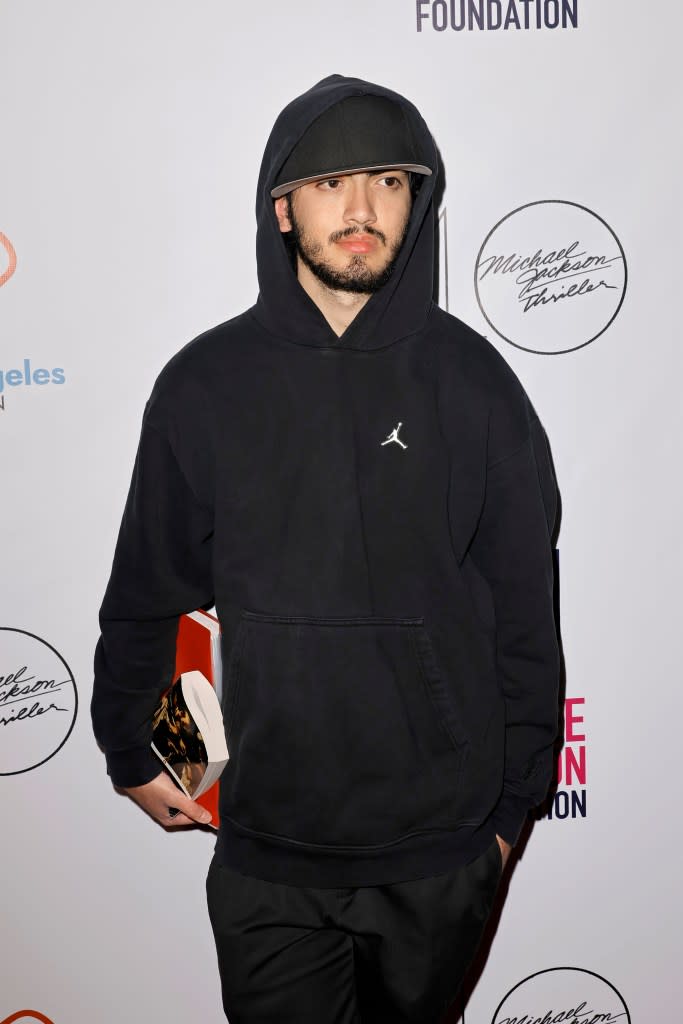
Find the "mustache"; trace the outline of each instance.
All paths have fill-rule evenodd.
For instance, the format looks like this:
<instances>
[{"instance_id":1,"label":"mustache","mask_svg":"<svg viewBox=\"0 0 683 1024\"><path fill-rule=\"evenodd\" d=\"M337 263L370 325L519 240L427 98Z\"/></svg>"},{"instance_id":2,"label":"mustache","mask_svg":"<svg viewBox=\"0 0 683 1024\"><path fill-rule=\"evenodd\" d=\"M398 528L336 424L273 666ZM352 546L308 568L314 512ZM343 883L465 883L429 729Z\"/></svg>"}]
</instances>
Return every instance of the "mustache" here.
<instances>
[{"instance_id":1,"label":"mustache","mask_svg":"<svg viewBox=\"0 0 683 1024\"><path fill-rule=\"evenodd\" d=\"M375 236L386 246L386 237L383 232L370 226L359 228L348 228L334 232L329 237L329 242L336 242L344 238L351 237L358 234L363 234Z\"/></svg>"}]
</instances>

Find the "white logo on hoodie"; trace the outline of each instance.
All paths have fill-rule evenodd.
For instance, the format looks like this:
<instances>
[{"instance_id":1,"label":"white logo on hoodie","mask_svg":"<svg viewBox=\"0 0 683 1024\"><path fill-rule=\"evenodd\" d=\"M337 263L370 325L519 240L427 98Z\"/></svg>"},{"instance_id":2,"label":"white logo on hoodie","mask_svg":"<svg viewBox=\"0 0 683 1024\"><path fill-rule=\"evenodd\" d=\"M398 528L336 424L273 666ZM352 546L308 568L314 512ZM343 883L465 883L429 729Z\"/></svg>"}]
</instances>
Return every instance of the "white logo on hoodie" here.
<instances>
[{"instance_id":1,"label":"white logo on hoodie","mask_svg":"<svg viewBox=\"0 0 683 1024\"><path fill-rule=\"evenodd\" d=\"M382 446L391 442L394 441L400 445L405 449L408 446L402 442L398 437L398 432L403 422L399 421L398 425L391 432L387 437L385 441L381 442L381 446Z\"/></svg>"}]
</instances>

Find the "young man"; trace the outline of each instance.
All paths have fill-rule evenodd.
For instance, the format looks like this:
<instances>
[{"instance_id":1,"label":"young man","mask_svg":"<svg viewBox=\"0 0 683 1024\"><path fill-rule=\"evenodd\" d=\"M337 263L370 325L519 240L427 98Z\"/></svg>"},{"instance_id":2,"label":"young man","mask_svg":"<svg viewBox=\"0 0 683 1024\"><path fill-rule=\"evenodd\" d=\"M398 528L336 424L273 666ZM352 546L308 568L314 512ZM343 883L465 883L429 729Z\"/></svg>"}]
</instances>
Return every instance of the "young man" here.
<instances>
[{"instance_id":1,"label":"young man","mask_svg":"<svg viewBox=\"0 0 683 1024\"><path fill-rule=\"evenodd\" d=\"M259 297L251 309L188 343L162 370L146 405L133 478L100 617L92 708L94 727L113 780L165 827L205 821L200 805L180 795L150 752L150 714L172 674L178 615L215 603L222 627L225 722L230 760L221 780L220 831L206 886L229 1022L436 1022L455 996L487 920L503 868L529 809L544 798L551 776L557 724L559 658L553 612L552 534L557 494L543 430L519 380L492 344L432 302L436 148L422 116L405 98L380 86L334 74L289 104L276 120L264 154L257 195Z\"/></svg>"}]
</instances>

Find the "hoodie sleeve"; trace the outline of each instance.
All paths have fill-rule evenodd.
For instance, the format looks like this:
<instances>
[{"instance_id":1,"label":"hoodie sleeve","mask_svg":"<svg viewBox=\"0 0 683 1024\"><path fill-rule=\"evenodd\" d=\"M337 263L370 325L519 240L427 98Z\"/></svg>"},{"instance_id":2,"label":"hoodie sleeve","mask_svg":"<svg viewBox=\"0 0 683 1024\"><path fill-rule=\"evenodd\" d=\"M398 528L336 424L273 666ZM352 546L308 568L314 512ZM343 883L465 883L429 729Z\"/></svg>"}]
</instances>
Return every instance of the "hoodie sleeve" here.
<instances>
[{"instance_id":1,"label":"hoodie sleeve","mask_svg":"<svg viewBox=\"0 0 683 1024\"><path fill-rule=\"evenodd\" d=\"M143 785L160 773L160 763L150 748L152 715L161 693L172 683L175 663L175 644L180 614L213 604L211 560L213 526L209 508L200 502L181 468L165 428L151 423L151 399L146 405L134 468L113 558L111 573L99 614L101 634L95 649L91 715L95 736L105 754L108 774L117 786Z\"/></svg>"},{"instance_id":2,"label":"hoodie sleeve","mask_svg":"<svg viewBox=\"0 0 683 1024\"><path fill-rule=\"evenodd\" d=\"M492 815L497 833L513 846L517 841L528 810L544 799L553 773L553 744L558 732L559 651L553 605L553 555L552 538L557 506L557 489L543 427L533 412L528 437L516 450L488 466L484 510L471 547L472 557L491 587L495 610L498 677L505 701L505 764L503 793Z\"/></svg>"}]
</instances>

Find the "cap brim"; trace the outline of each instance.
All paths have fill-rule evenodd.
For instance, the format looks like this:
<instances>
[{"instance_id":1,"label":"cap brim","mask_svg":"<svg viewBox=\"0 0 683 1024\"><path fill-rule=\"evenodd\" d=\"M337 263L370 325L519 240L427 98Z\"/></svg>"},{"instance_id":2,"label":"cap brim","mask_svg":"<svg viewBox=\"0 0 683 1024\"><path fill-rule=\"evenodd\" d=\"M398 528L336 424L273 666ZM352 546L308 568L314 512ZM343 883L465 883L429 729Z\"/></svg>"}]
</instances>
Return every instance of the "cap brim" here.
<instances>
[{"instance_id":1,"label":"cap brim","mask_svg":"<svg viewBox=\"0 0 683 1024\"><path fill-rule=\"evenodd\" d=\"M383 163L374 165L366 165L358 167L331 170L323 173L319 173L292 181L281 184L272 189L270 194L273 199L288 193L304 184L333 177L357 173L396 169L410 171L426 175L432 175L432 171L428 166L412 163L393 163L387 164Z\"/></svg>"}]
</instances>

